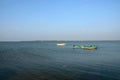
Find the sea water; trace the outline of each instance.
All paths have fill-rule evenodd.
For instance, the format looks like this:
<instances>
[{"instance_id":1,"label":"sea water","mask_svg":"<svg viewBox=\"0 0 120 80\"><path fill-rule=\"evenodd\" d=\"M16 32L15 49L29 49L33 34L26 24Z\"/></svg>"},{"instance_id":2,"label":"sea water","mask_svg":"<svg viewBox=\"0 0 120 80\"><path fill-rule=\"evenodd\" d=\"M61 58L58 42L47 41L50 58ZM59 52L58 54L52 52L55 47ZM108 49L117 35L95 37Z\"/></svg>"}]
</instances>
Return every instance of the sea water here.
<instances>
[{"instance_id":1,"label":"sea water","mask_svg":"<svg viewBox=\"0 0 120 80\"><path fill-rule=\"evenodd\" d=\"M83 41L85 42L79 41L71 41L65 42L66 44L66 46L60 47L61 46L56 46L56 43L60 43L55 41L51 42L42 42L40 41L36 42L32 41L34 42L0 42L0 80L120 80L120 41ZM96 50L90 50L76 49L72 49L72 45L95 45L99 48Z\"/></svg>"}]
</instances>

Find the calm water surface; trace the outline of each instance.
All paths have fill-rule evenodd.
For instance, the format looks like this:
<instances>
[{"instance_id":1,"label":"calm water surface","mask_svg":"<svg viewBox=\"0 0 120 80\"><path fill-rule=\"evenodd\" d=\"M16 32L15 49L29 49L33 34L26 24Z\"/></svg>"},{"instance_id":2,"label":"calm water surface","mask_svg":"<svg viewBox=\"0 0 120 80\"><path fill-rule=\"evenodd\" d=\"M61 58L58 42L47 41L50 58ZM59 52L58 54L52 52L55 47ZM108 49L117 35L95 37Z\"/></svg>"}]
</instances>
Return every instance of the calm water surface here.
<instances>
[{"instance_id":1,"label":"calm water surface","mask_svg":"<svg viewBox=\"0 0 120 80\"><path fill-rule=\"evenodd\" d=\"M100 41L95 42L91 41L92 42L66 42L67 44L66 46L62 47L55 46L57 42L0 42L0 80L120 80L120 41L104 41L98 42ZM71 47L73 44L78 45L89 45L93 44L98 46L98 49L96 50L92 50L72 49Z\"/></svg>"}]
</instances>

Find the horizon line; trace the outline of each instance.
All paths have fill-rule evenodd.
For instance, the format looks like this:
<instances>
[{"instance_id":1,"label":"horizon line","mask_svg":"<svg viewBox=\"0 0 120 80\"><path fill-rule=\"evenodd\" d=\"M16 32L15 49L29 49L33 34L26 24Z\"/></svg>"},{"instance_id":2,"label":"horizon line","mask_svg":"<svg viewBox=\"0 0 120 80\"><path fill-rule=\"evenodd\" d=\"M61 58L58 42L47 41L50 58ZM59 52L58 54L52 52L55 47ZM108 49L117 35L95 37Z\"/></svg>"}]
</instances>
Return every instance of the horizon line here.
<instances>
[{"instance_id":1,"label":"horizon line","mask_svg":"<svg viewBox=\"0 0 120 80\"><path fill-rule=\"evenodd\" d=\"M120 41L120 40L3 40L5 41L1 40L0 42L40 42L47 41L45 42L58 41Z\"/></svg>"}]
</instances>

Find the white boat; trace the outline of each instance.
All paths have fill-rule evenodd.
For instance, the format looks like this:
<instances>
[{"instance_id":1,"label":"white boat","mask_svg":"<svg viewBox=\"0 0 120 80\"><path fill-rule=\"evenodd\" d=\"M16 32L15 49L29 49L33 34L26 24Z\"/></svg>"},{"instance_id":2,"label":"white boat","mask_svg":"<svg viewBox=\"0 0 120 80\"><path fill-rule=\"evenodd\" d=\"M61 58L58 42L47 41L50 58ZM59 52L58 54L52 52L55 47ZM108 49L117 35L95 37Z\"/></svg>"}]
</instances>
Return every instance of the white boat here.
<instances>
[{"instance_id":1,"label":"white boat","mask_svg":"<svg viewBox=\"0 0 120 80\"><path fill-rule=\"evenodd\" d=\"M63 43L57 43L57 46L65 46L67 44Z\"/></svg>"}]
</instances>

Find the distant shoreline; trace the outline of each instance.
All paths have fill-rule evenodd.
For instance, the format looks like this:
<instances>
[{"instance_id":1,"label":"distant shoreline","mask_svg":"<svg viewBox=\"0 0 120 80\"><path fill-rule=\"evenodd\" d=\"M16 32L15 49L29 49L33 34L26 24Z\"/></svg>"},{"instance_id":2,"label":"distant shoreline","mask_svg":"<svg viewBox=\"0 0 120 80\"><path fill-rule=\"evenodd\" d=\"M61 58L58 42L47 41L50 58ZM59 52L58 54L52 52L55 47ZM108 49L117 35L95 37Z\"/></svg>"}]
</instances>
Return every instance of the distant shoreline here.
<instances>
[{"instance_id":1,"label":"distant shoreline","mask_svg":"<svg viewBox=\"0 0 120 80\"><path fill-rule=\"evenodd\" d=\"M0 41L1 42L89 42L89 41L93 42L96 41L94 42L101 41L120 41L120 40L29 40L31 41L27 40L29 41Z\"/></svg>"}]
</instances>

